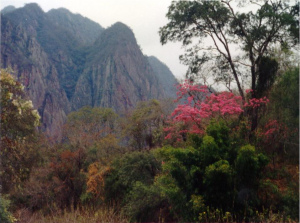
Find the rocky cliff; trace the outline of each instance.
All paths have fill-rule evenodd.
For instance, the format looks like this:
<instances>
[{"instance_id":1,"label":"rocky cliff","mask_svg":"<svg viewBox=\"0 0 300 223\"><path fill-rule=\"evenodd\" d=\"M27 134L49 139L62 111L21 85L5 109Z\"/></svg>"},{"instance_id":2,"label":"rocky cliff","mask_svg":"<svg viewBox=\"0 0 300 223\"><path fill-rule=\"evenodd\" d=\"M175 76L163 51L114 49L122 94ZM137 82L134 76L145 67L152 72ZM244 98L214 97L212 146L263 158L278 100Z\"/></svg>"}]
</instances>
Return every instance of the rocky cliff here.
<instances>
[{"instance_id":1,"label":"rocky cliff","mask_svg":"<svg viewBox=\"0 0 300 223\"><path fill-rule=\"evenodd\" d=\"M8 67L12 68L16 77L22 82L25 87L29 97L33 102L34 105L38 110L41 116L42 126L41 125L42 130L46 131L48 135L55 136L56 134L60 135L60 129L66 118L66 114L69 112L71 107L65 92L61 87L58 80L58 73L54 65L47 54L38 41L37 34L39 25L40 25L38 20L43 21L44 17L44 12L36 5L28 5L23 8L14 10L4 16L1 16L1 63L4 68Z\"/></svg>"},{"instance_id":2,"label":"rocky cliff","mask_svg":"<svg viewBox=\"0 0 300 223\"><path fill-rule=\"evenodd\" d=\"M87 18L82 16L79 14L74 14L72 13L68 10L64 8L60 8L58 9L53 9L48 12L47 13L49 20L56 25L69 32L83 45L90 45L94 43L95 41L103 31L104 29L97 23Z\"/></svg>"},{"instance_id":3,"label":"rocky cliff","mask_svg":"<svg viewBox=\"0 0 300 223\"><path fill-rule=\"evenodd\" d=\"M151 56L149 57L147 57L147 59L149 63L152 68L154 73L162 86L164 86L164 92L166 97L169 98L176 98L176 91L177 93L176 85L178 85L178 81L174 76L173 74L167 66L156 58L157 57Z\"/></svg>"},{"instance_id":4,"label":"rocky cliff","mask_svg":"<svg viewBox=\"0 0 300 223\"><path fill-rule=\"evenodd\" d=\"M86 105L94 106L111 107L117 112L123 112L135 106L138 101L155 98L160 99L171 96L175 77L168 71L166 75L167 68L155 58L148 58L142 54L131 29L124 24L117 23L106 29L94 22L77 14L73 14L65 9L50 10L47 14L36 4L28 4L22 8L17 9L10 7L3 9L1 15L1 63L3 68L10 67L14 70L14 75L25 85L28 95L39 112L42 118L42 129L52 136L58 135L67 115L70 111L78 109Z\"/></svg>"},{"instance_id":5,"label":"rocky cliff","mask_svg":"<svg viewBox=\"0 0 300 223\"><path fill-rule=\"evenodd\" d=\"M142 53L137 44L133 33L128 26L121 23L117 23L105 30L93 46L93 48L87 56L87 60L85 68L77 83L74 95L71 101L74 110L86 105L106 107L114 108L115 111L125 111L135 106L138 101L145 100L152 98L163 98L165 95L163 88L154 74L150 65Z\"/></svg>"}]
</instances>

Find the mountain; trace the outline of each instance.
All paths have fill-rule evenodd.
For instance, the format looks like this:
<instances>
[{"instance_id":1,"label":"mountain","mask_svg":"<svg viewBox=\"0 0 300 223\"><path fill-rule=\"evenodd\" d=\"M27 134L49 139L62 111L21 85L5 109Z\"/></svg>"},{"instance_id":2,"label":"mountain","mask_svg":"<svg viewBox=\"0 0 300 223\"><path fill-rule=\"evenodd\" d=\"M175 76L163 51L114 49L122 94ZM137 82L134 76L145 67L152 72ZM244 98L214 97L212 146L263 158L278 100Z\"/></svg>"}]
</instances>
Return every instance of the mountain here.
<instances>
[{"instance_id":1,"label":"mountain","mask_svg":"<svg viewBox=\"0 0 300 223\"><path fill-rule=\"evenodd\" d=\"M34 105L38 110L41 116L42 125L41 128L49 135L54 136L55 134L59 134L61 126L62 126L66 118L67 113L71 112L71 107L65 92L60 85L58 79L58 73L53 63L39 42L37 37L40 26L45 22L45 14L38 5L34 4L24 6L26 7L18 9L4 15L1 14L1 63L3 67L10 67L14 70L14 74L24 85L29 97L32 101Z\"/></svg>"},{"instance_id":2,"label":"mountain","mask_svg":"<svg viewBox=\"0 0 300 223\"><path fill-rule=\"evenodd\" d=\"M164 90L166 97L171 98L176 98L176 94L177 90L176 89L176 85L178 84L178 80L175 78L173 74L167 66L156 58L157 57L151 56L146 58L148 59L148 61L152 68L161 85L164 86Z\"/></svg>"},{"instance_id":3,"label":"mountain","mask_svg":"<svg viewBox=\"0 0 300 223\"><path fill-rule=\"evenodd\" d=\"M3 15L11 12L15 10L16 8L13 6L8 6L6 7L1 10L1 14L3 14Z\"/></svg>"},{"instance_id":4,"label":"mountain","mask_svg":"<svg viewBox=\"0 0 300 223\"><path fill-rule=\"evenodd\" d=\"M145 100L152 98L163 98L165 95L162 86L154 75L151 67L139 48L133 33L130 28L119 22L104 31L94 45L87 58L86 67L78 81L75 91L74 96L71 101L74 110L86 105L107 107L111 107L118 111L125 111L134 106L138 101Z\"/></svg>"},{"instance_id":5,"label":"mountain","mask_svg":"<svg viewBox=\"0 0 300 223\"><path fill-rule=\"evenodd\" d=\"M90 45L94 43L104 29L103 27L102 27L97 23L87 18L82 16L79 14L74 14L72 13L68 10L64 8L60 8L58 9L53 9L48 12L47 13L49 20L56 25L71 33L77 40L79 42L84 45Z\"/></svg>"},{"instance_id":6,"label":"mountain","mask_svg":"<svg viewBox=\"0 0 300 223\"><path fill-rule=\"evenodd\" d=\"M14 70L14 74L18 80L24 84L27 93L40 114L42 123L41 129L49 135L54 137L60 134L61 128L66 119L68 113L87 105L94 106L111 107L117 112L125 112L135 106L138 101L170 97L173 93L171 88L176 80L168 68L154 57L147 57L143 55L130 28L124 24L119 22L106 29L103 28L98 24L78 14L74 14L63 8L50 10L46 14L36 3L26 4L23 8L7 7L3 9L5 13L1 12L1 63L4 68L10 67Z\"/></svg>"}]
</instances>

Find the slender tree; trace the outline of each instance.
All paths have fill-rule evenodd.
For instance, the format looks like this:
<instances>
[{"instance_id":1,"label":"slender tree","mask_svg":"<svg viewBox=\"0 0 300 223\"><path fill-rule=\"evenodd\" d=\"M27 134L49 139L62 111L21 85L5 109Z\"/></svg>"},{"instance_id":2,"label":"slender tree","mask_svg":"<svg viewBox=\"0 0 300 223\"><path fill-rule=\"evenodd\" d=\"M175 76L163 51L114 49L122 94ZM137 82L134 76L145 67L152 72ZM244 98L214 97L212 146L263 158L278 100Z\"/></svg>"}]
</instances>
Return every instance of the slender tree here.
<instances>
[{"instance_id":1,"label":"slender tree","mask_svg":"<svg viewBox=\"0 0 300 223\"><path fill-rule=\"evenodd\" d=\"M260 72L260 69L264 67L264 63L269 63L270 61L266 59L269 49L274 45L280 44L283 47L288 48L298 43L299 37L299 4L298 0L293 7L282 0L259 0L247 2L247 7L257 7L255 14L251 11L247 13L236 11L231 0L212 1L196 0L191 1L181 0L172 2L166 15L169 21L168 24L162 27L159 32L162 44L172 41L181 41L186 48L186 54L180 57L182 61L190 66L188 74L190 75L200 73L205 64L213 65L212 73L215 80L222 80L226 81L226 86L231 90L230 81L234 80L241 96L245 100L243 85L243 78L250 78L252 93L253 98L257 97L257 86L260 80L264 80L260 75L266 75L264 71ZM206 48L207 39L211 40L212 44ZM235 54L237 50L239 57Z\"/></svg>"}]
</instances>

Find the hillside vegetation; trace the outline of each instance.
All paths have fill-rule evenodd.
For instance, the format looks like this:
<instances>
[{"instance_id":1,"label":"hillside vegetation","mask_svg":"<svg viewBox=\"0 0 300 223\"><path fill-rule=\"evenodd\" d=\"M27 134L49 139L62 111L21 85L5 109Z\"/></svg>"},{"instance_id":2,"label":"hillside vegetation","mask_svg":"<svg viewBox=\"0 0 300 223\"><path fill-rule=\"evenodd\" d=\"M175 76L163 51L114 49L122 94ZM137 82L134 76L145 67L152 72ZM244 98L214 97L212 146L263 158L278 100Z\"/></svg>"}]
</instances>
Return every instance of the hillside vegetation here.
<instances>
[{"instance_id":1,"label":"hillside vegetation","mask_svg":"<svg viewBox=\"0 0 300 223\"><path fill-rule=\"evenodd\" d=\"M212 109L209 117L203 117L196 129L194 120L186 121L182 113L173 112L171 120L169 115L173 105L167 101L150 101L141 103L124 117L120 117L110 109L85 107L68 115L68 119L63 129L63 141L59 143L53 142L39 134L32 132L35 121L23 107L27 102L16 103L13 94L5 87L8 82L14 86L21 86L2 70L1 75L1 91L8 91L2 95L1 138L2 149L1 176L2 181L1 210L1 217L10 223L14 212L15 218L28 222L68 222L75 218L77 222L107 221L141 221L247 221L298 221L298 143L298 122L299 114L297 106L282 106L298 102L298 69L293 69L278 78L270 93L269 102L260 104L261 120L255 132L251 132L251 127L248 116L243 114L239 98L232 105L232 96L226 95L222 102L232 107L237 106L235 112L226 111L213 108L221 103L217 100L222 94L209 94L204 103L210 104ZM20 127L11 125L14 114L21 120ZM276 111L277 106L281 107L280 112Z\"/></svg>"},{"instance_id":2,"label":"hillside vegetation","mask_svg":"<svg viewBox=\"0 0 300 223\"><path fill-rule=\"evenodd\" d=\"M295 20L299 14L299 6L289 6L278 1L264 2L256 13L234 13L229 1L197 1L172 1L167 16L170 22L160 30L161 42L178 41L188 47L192 38L206 38L219 39L224 45L225 52L219 47L207 48L210 54L188 50L182 60L190 65L186 81L177 85L175 90L165 89L168 94L174 93L175 101L163 98L155 99L144 96L149 93L160 95L154 83L167 82L166 77L174 84L171 74L158 78L159 72L166 73L167 68L152 58L145 58L137 48L132 32L123 23L118 23L103 32L93 45L99 47L90 56L91 67L85 69L78 79L73 95L81 104L65 113L66 119L61 126L59 138L52 138L39 127L43 118L30 99L26 87L12 75L14 71L1 68L1 126L0 175L1 181L0 222L184 222L299 222L299 63L294 61L294 49L298 47L298 37L295 33L299 28ZM133 79L131 83L150 83L147 89L136 88L132 91L140 96L120 97L122 89L119 81L124 75ZM212 78L228 88L226 92L198 82L199 78L205 83L206 78L202 74L205 67L214 71ZM240 44L242 57L231 59L230 46L225 42L234 40ZM114 106L104 106L116 100L136 104L117 113ZM101 89L111 90L113 86L119 86L118 96L114 92L101 94ZM101 81L114 77L115 81L97 88ZM244 74L236 63L242 63L248 66ZM101 55L107 59L97 63L95 58ZM86 83L89 88L79 88L77 83ZM127 30L124 37L116 35L123 29ZM140 61L140 67L130 67L134 62ZM91 95L83 94L85 90L91 90ZM47 95L47 103L55 98ZM117 36L111 43L108 36ZM110 74L105 66L115 70ZM237 90L231 85L234 79ZM64 93L64 100L71 96ZM249 83L248 89L243 82Z\"/></svg>"}]
</instances>

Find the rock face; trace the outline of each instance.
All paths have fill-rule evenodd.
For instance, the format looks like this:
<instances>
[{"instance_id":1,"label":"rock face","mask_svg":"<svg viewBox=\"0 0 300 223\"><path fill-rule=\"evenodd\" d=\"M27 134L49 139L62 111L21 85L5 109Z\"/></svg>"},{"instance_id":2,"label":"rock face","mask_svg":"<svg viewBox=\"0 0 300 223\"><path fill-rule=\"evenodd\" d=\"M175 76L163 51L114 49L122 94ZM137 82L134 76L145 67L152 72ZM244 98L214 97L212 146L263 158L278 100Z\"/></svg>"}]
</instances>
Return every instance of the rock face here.
<instances>
[{"instance_id":1,"label":"rock face","mask_svg":"<svg viewBox=\"0 0 300 223\"><path fill-rule=\"evenodd\" d=\"M176 98L176 94L177 90L176 89L176 85L178 85L178 81L174 76L173 74L167 66L156 58L157 57L151 56L147 58L152 68L161 85L164 86L164 92L166 97L171 98Z\"/></svg>"},{"instance_id":2,"label":"rock face","mask_svg":"<svg viewBox=\"0 0 300 223\"><path fill-rule=\"evenodd\" d=\"M87 105L94 106L111 107L117 112L123 112L135 106L138 101L155 98L160 99L167 97L171 97L173 85L176 80L168 68L154 57L145 57L142 53L130 28L121 23L117 23L106 29L94 22L77 14L73 14L65 9L50 10L47 14L36 4L28 4L22 8L7 7L1 15L1 63L4 68L11 67L19 81L23 83L30 98L42 117L42 129L50 136L59 136L61 127L66 120L66 116L70 111L75 110Z\"/></svg>"},{"instance_id":3,"label":"rock face","mask_svg":"<svg viewBox=\"0 0 300 223\"><path fill-rule=\"evenodd\" d=\"M1 16L1 62L4 67L10 67L14 70L14 75L22 82L25 87L29 97L40 113L42 125L41 127L48 135L53 136L60 134L60 129L66 118L66 114L69 112L71 107L65 92L61 87L58 80L58 74L56 68L49 58L47 54L43 49L37 39L37 29L40 24L38 23L37 18L44 19L44 12L36 5L28 5L21 9L15 10L5 16ZM36 19L28 20L35 17ZM21 13L24 17L20 17Z\"/></svg>"},{"instance_id":4,"label":"rock face","mask_svg":"<svg viewBox=\"0 0 300 223\"><path fill-rule=\"evenodd\" d=\"M77 41L84 45L90 45L94 43L95 41L103 31L105 29L100 26L100 25L95 22L94 22L89 19L84 17L79 14L74 14L69 11L68 10L63 8L58 8L60 9L53 9L48 12L47 13L49 20L56 25L69 32L77 39Z\"/></svg>"},{"instance_id":5,"label":"rock face","mask_svg":"<svg viewBox=\"0 0 300 223\"><path fill-rule=\"evenodd\" d=\"M104 31L100 37L93 46L93 49L88 56L85 68L77 83L74 95L71 101L72 107L75 110L85 105L106 107L110 107L118 112L127 110L135 105L138 101L145 100L152 98L163 98L165 95L162 86L156 78L150 65L140 50L137 44L133 33L127 26L121 23L117 23Z\"/></svg>"}]
</instances>

